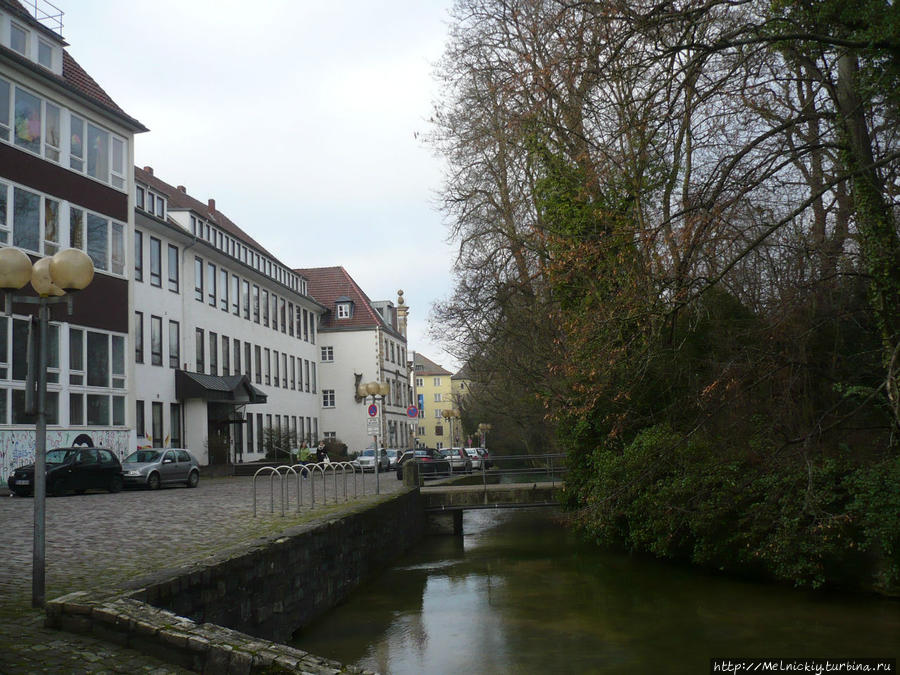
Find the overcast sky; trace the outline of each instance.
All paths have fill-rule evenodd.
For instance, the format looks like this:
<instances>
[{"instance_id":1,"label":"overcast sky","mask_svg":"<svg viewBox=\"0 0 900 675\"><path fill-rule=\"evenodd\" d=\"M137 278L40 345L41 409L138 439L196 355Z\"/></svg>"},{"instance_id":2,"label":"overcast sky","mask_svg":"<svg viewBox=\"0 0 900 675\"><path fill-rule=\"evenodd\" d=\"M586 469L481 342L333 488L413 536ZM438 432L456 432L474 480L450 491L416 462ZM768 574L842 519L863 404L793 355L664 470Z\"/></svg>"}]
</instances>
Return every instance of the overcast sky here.
<instances>
[{"instance_id":1,"label":"overcast sky","mask_svg":"<svg viewBox=\"0 0 900 675\"><path fill-rule=\"evenodd\" d=\"M442 178L441 163L422 142L437 90L432 72L447 39L449 0L327 0L188 0L52 0L65 12L63 33L72 55L124 110L151 130L135 138L135 164L153 167L156 176L203 201L214 197L217 208L291 268L342 265L374 300L395 299L402 288L409 308L409 347L452 369L456 365L426 338L426 324L432 303L450 294L449 271L453 257L443 220L435 205Z\"/></svg>"}]
</instances>

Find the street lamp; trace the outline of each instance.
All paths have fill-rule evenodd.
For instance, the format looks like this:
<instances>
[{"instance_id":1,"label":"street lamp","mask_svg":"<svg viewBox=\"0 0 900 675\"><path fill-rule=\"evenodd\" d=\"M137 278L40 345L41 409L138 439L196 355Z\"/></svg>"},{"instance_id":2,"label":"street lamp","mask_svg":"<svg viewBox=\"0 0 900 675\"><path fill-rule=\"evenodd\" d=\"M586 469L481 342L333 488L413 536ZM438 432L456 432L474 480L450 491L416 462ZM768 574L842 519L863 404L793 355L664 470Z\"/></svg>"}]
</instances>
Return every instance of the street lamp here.
<instances>
[{"instance_id":1,"label":"street lamp","mask_svg":"<svg viewBox=\"0 0 900 675\"><path fill-rule=\"evenodd\" d=\"M450 448L454 447L453 419L459 419L460 415L459 411L451 408L452 409L444 409L440 412L442 417L449 422L450 434Z\"/></svg>"},{"instance_id":2,"label":"street lamp","mask_svg":"<svg viewBox=\"0 0 900 675\"><path fill-rule=\"evenodd\" d=\"M491 430L491 424L487 423L481 423L477 426L481 436L481 447L486 449L486 437L487 433Z\"/></svg>"},{"instance_id":3,"label":"street lamp","mask_svg":"<svg viewBox=\"0 0 900 675\"><path fill-rule=\"evenodd\" d=\"M390 385L386 382L370 381L372 382L362 383L358 385L357 392L358 396L367 402L367 397L371 395L373 404L376 404L376 396L380 396L382 400L382 410L378 411L381 416L379 420L379 433L383 434L382 424L383 416L383 404L384 398L390 393ZM378 440L378 434L373 435L374 445L374 468L376 487L376 494L380 494L380 485L379 474L380 460Z\"/></svg>"},{"instance_id":4,"label":"street lamp","mask_svg":"<svg viewBox=\"0 0 900 675\"><path fill-rule=\"evenodd\" d=\"M65 294L82 290L91 283L94 273L93 263L85 253L76 249L65 249L50 257L41 258L32 264L28 255L17 248L5 247L0 250L0 288L4 295L4 308L7 316L11 315L13 302L38 305L38 316L30 318L27 357L27 375L25 397L25 414L36 414L35 431L33 561L32 607L43 607L45 600L45 509L46 485L46 403L48 347L48 327L51 304L67 303L69 316L73 310L72 296ZM17 293L30 281L37 296Z\"/></svg>"}]
</instances>

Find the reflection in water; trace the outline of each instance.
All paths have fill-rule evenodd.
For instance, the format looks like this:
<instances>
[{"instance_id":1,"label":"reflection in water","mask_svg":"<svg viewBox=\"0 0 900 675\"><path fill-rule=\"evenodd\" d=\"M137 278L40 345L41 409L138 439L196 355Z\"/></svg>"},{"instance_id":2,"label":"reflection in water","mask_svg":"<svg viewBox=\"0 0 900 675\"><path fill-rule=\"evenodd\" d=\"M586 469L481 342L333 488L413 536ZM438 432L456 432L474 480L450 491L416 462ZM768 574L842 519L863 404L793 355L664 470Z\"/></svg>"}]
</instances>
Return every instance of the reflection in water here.
<instances>
[{"instance_id":1,"label":"reflection in water","mask_svg":"<svg viewBox=\"0 0 900 675\"><path fill-rule=\"evenodd\" d=\"M552 509L466 512L463 537L431 537L379 577L357 591L348 601L296 635L294 645L310 652L385 673L709 673L709 657L897 657L900 638L900 602L802 592L783 587L717 578L647 559L606 552L578 542L554 521Z\"/></svg>"}]
</instances>

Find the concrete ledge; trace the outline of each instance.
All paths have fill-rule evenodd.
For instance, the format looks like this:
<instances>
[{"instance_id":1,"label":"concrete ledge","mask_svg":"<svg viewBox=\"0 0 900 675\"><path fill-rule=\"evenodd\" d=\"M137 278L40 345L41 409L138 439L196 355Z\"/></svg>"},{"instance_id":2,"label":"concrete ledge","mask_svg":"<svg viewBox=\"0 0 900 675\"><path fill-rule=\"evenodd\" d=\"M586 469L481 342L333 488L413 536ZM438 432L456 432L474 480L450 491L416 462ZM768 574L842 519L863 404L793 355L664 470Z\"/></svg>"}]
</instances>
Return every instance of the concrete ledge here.
<instances>
[{"instance_id":1,"label":"concrete ledge","mask_svg":"<svg viewBox=\"0 0 900 675\"><path fill-rule=\"evenodd\" d=\"M128 597L101 597L82 592L76 592L48 602L46 606L46 626L91 635L147 653L198 672L220 674L297 672L323 674L354 673L370 673L361 669L348 668L337 662L315 656L283 644L264 640L214 624L199 624L191 620Z\"/></svg>"}]
</instances>

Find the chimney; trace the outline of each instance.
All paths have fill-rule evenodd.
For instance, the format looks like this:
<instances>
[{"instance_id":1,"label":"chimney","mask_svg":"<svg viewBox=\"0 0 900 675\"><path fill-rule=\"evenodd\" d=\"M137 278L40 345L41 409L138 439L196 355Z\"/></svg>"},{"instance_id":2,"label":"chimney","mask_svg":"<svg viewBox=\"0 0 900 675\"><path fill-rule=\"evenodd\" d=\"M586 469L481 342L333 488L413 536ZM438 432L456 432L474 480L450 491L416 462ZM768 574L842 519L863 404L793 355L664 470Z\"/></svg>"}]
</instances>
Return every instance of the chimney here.
<instances>
[{"instance_id":1,"label":"chimney","mask_svg":"<svg viewBox=\"0 0 900 675\"><path fill-rule=\"evenodd\" d=\"M215 212L216 210L216 206L215 199L211 198L209 198L208 203L208 208L210 212Z\"/></svg>"},{"instance_id":2,"label":"chimney","mask_svg":"<svg viewBox=\"0 0 900 675\"><path fill-rule=\"evenodd\" d=\"M152 176L154 172L153 173L153 168L150 166L147 166L143 167L143 170Z\"/></svg>"},{"instance_id":3,"label":"chimney","mask_svg":"<svg viewBox=\"0 0 900 675\"><path fill-rule=\"evenodd\" d=\"M185 193L186 193L186 189L185 186L181 185L178 185L177 188L180 192Z\"/></svg>"}]
</instances>

